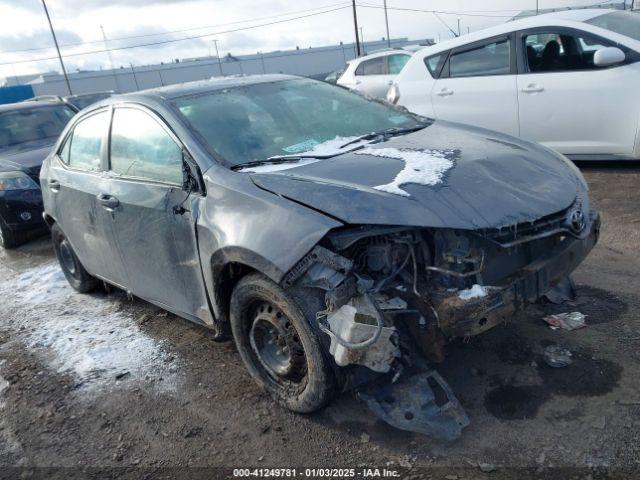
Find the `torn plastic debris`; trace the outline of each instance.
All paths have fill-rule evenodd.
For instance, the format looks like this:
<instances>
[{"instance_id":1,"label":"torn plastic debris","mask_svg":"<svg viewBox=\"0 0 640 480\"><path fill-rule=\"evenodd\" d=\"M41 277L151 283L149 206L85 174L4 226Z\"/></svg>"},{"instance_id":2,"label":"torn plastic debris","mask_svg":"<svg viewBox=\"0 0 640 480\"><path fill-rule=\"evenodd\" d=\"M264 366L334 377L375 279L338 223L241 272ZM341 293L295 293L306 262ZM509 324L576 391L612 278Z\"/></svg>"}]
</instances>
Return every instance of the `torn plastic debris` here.
<instances>
[{"instance_id":1,"label":"torn plastic debris","mask_svg":"<svg viewBox=\"0 0 640 480\"><path fill-rule=\"evenodd\" d=\"M559 328L570 331L581 328L586 326L585 320L586 316L578 311L568 313L563 313L551 315L542 318L543 320L553 328Z\"/></svg>"},{"instance_id":2,"label":"torn plastic debris","mask_svg":"<svg viewBox=\"0 0 640 480\"><path fill-rule=\"evenodd\" d=\"M488 287L479 285L475 283L471 288L458 291L458 297L463 300L469 300L475 298L479 298L486 297L489 291L493 287Z\"/></svg>"},{"instance_id":3,"label":"torn plastic debris","mask_svg":"<svg viewBox=\"0 0 640 480\"><path fill-rule=\"evenodd\" d=\"M372 411L387 423L399 429L421 433L435 438L451 441L459 438L463 429L471 422L450 387L436 371L431 370L406 377L394 384L389 383L369 385L358 393Z\"/></svg>"},{"instance_id":4,"label":"torn plastic debris","mask_svg":"<svg viewBox=\"0 0 640 480\"><path fill-rule=\"evenodd\" d=\"M394 359L400 356L400 350L393 336L396 328L382 326L383 319L368 295L364 295L352 299L336 311L329 314L327 318L331 334L330 352L334 357L338 366L345 366L351 364L356 364L365 366L376 372L388 372ZM357 346L357 348L349 348L350 344ZM371 345L366 344L372 339ZM373 340L377 335L377 340Z\"/></svg>"},{"instance_id":5,"label":"torn plastic debris","mask_svg":"<svg viewBox=\"0 0 640 480\"><path fill-rule=\"evenodd\" d=\"M572 353L567 349L557 345L551 345L546 347L544 351L544 359L547 364L552 367L557 368L566 367L572 363Z\"/></svg>"}]
</instances>

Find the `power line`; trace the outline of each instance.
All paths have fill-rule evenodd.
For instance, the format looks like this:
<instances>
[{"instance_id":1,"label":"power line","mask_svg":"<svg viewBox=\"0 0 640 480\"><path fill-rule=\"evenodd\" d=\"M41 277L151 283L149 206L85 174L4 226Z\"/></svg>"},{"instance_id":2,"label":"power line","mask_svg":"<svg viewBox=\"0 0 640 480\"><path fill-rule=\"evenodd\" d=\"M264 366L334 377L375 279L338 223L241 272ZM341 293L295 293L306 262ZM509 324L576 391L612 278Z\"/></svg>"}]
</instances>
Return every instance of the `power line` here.
<instances>
[{"instance_id":1,"label":"power line","mask_svg":"<svg viewBox=\"0 0 640 480\"><path fill-rule=\"evenodd\" d=\"M142 38L180 33L197 30L247 23L298 14L316 11L334 7L350 5L351 3L343 2L326 5L309 9L300 10L262 17L258 17L250 19L233 21L205 26L193 27L177 30L172 30L161 32L119 37L113 37L109 39L110 42L124 40ZM32 48L16 50L0 51L0 54L16 53L20 53L45 50L49 50L53 47L35 47ZM103 40L90 41L62 44L58 45L61 47L72 47L103 43Z\"/></svg>"},{"instance_id":2,"label":"power line","mask_svg":"<svg viewBox=\"0 0 640 480\"><path fill-rule=\"evenodd\" d=\"M190 36L177 39L173 39L126 46L110 48L110 51L124 50L166 44L218 35L259 28L292 21L338 11L352 6L350 5L345 5L340 7L281 20L229 30ZM59 57L42 57L42 58L4 62L0 63L0 66L14 64L31 63L56 59ZM106 52L108 49L100 49L91 51L72 53L62 55L64 58L102 53Z\"/></svg>"}]
</instances>

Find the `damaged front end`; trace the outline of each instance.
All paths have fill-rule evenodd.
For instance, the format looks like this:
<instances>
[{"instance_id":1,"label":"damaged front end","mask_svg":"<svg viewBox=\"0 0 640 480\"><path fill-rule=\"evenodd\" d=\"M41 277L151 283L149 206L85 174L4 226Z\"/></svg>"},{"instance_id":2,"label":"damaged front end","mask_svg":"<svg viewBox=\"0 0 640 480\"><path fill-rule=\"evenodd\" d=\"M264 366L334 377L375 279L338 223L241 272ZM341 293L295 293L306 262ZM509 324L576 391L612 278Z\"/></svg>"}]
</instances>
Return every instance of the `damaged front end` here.
<instances>
[{"instance_id":1,"label":"damaged front end","mask_svg":"<svg viewBox=\"0 0 640 480\"><path fill-rule=\"evenodd\" d=\"M445 381L431 367L444 360L444 345L452 339L477 335L508 319L530 302L534 302L567 279L597 242L600 225L598 214L592 210L583 215L581 204L535 221L499 229L467 230L366 226L341 228L331 232L283 278L282 285L321 289L324 293L325 309L316 313L318 328L327 335L330 352L339 368L350 371L348 385L357 388L360 396L374 412L393 426L449 440L457 438L469 421L459 402Z\"/></svg>"}]
</instances>

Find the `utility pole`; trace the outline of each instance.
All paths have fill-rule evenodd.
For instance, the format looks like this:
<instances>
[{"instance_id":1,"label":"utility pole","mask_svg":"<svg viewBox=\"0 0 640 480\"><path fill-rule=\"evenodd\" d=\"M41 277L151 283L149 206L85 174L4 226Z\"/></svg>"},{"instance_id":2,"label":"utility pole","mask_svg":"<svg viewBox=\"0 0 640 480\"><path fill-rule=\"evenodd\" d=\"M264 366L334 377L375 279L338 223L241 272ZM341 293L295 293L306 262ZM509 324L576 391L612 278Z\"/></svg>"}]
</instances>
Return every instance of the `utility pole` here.
<instances>
[{"instance_id":1,"label":"utility pole","mask_svg":"<svg viewBox=\"0 0 640 480\"><path fill-rule=\"evenodd\" d=\"M388 15L387 8L387 4L386 0L383 0L386 30L388 48L391 48L391 43L389 29Z\"/></svg>"},{"instance_id":2,"label":"utility pole","mask_svg":"<svg viewBox=\"0 0 640 480\"><path fill-rule=\"evenodd\" d=\"M360 34L360 38L362 54L365 55L366 55L365 43L363 31L363 27L359 27Z\"/></svg>"},{"instance_id":3,"label":"utility pole","mask_svg":"<svg viewBox=\"0 0 640 480\"><path fill-rule=\"evenodd\" d=\"M136 91L140 90L140 89L135 72L135 71L134 67L132 63L130 63L131 70L133 75L134 81L136 87Z\"/></svg>"},{"instance_id":4,"label":"utility pole","mask_svg":"<svg viewBox=\"0 0 640 480\"><path fill-rule=\"evenodd\" d=\"M536 17L539 13L539 0L536 0Z\"/></svg>"},{"instance_id":5,"label":"utility pole","mask_svg":"<svg viewBox=\"0 0 640 480\"><path fill-rule=\"evenodd\" d=\"M458 31L458 38L461 34L460 25L460 18L457 19Z\"/></svg>"},{"instance_id":6,"label":"utility pole","mask_svg":"<svg viewBox=\"0 0 640 480\"><path fill-rule=\"evenodd\" d=\"M224 76L223 72L222 67L221 61L218 48L218 40L216 39L211 40L213 41L215 45L216 55L218 60L218 64L220 73L220 76Z\"/></svg>"},{"instance_id":7,"label":"utility pole","mask_svg":"<svg viewBox=\"0 0 640 480\"><path fill-rule=\"evenodd\" d=\"M262 52L257 52L260 54L262 66L263 74L266 74L266 70L265 66L264 55Z\"/></svg>"},{"instance_id":8,"label":"utility pole","mask_svg":"<svg viewBox=\"0 0 640 480\"><path fill-rule=\"evenodd\" d=\"M42 0L42 4L50 27L51 32L57 52L59 60L63 73L69 94L69 96L73 94L69 80L62 58L57 40L52 24L48 10L46 5L45 0ZM355 6L355 0L354 1Z\"/></svg>"},{"instance_id":9,"label":"utility pole","mask_svg":"<svg viewBox=\"0 0 640 480\"><path fill-rule=\"evenodd\" d=\"M356 4L355 0L352 0L353 17L354 21L355 38L356 42L356 55L357 57L361 56L360 40L359 37L358 26L357 19Z\"/></svg>"},{"instance_id":10,"label":"utility pole","mask_svg":"<svg viewBox=\"0 0 640 480\"><path fill-rule=\"evenodd\" d=\"M107 38L104 29L102 25L100 25L100 27L102 34L105 47L105 49L107 52L108 57L114 80L115 84L115 90L118 91L120 90L117 75L115 69L111 52L108 46Z\"/></svg>"}]
</instances>

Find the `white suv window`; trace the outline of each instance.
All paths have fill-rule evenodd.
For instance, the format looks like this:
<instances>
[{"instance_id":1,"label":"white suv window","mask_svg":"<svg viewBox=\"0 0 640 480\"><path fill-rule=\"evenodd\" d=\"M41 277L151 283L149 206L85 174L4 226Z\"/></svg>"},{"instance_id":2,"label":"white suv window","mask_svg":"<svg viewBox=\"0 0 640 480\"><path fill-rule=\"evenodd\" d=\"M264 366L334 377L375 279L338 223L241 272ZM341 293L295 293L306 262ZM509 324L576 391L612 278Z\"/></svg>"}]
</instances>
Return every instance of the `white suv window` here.
<instances>
[{"instance_id":1,"label":"white suv window","mask_svg":"<svg viewBox=\"0 0 640 480\"><path fill-rule=\"evenodd\" d=\"M484 76L491 75L500 75L509 74L511 70L510 63L510 42L506 39L482 45L476 48L458 53L452 54L450 58L450 77Z\"/></svg>"},{"instance_id":2,"label":"white suv window","mask_svg":"<svg viewBox=\"0 0 640 480\"><path fill-rule=\"evenodd\" d=\"M382 75L386 74L386 61L385 57L379 57L363 61L356 69L355 74L357 76L378 75Z\"/></svg>"}]
</instances>

